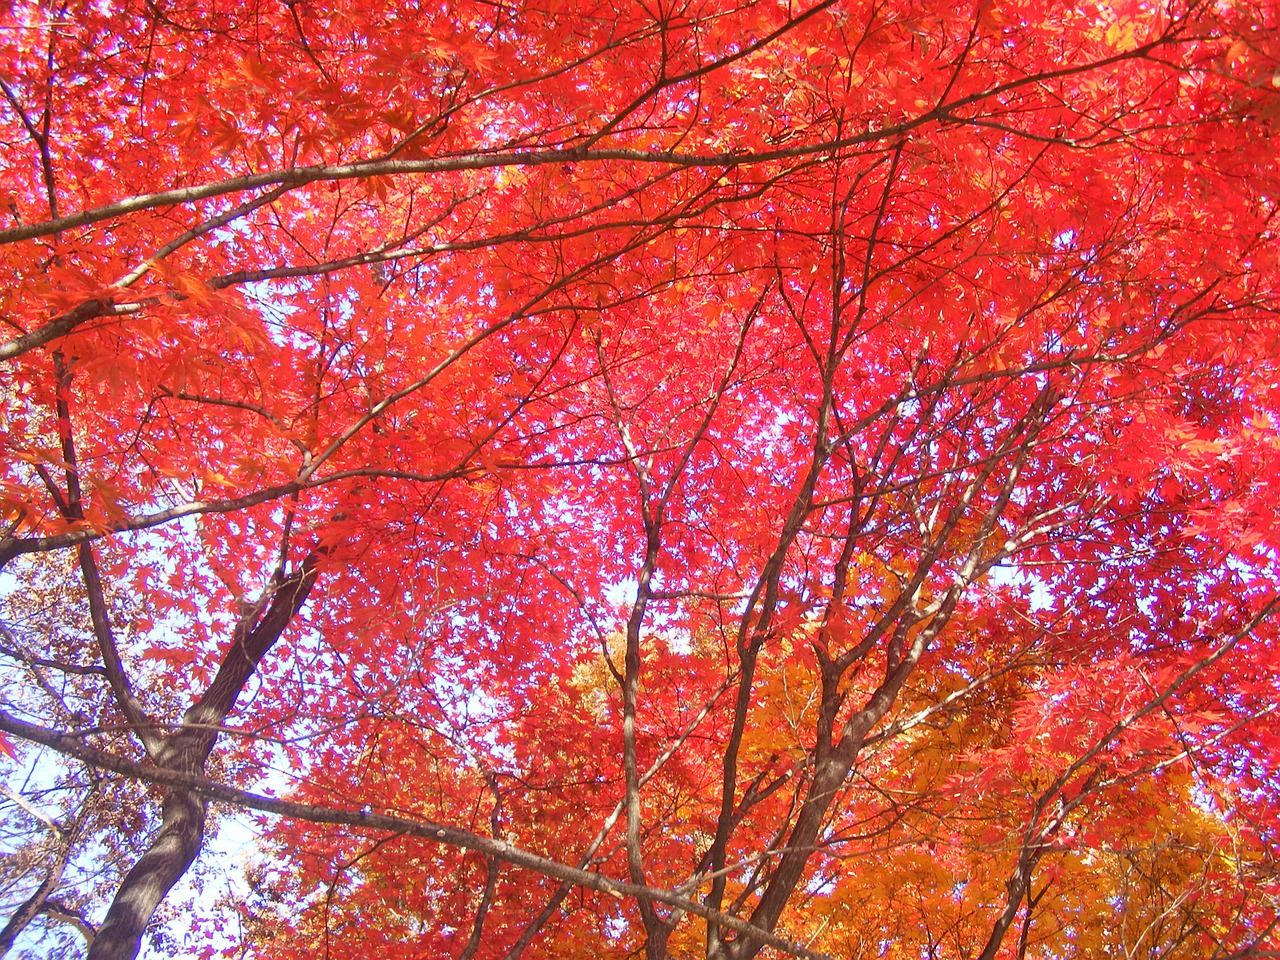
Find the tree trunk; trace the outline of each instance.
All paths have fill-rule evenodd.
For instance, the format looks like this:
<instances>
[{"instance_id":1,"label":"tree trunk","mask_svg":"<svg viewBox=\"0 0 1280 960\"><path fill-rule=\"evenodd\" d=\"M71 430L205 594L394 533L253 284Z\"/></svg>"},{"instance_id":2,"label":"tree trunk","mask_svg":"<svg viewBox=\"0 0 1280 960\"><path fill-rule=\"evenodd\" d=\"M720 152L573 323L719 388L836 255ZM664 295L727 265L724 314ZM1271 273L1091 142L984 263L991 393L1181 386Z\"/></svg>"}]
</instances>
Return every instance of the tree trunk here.
<instances>
[{"instance_id":1,"label":"tree trunk","mask_svg":"<svg viewBox=\"0 0 1280 960\"><path fill-rule=\"evenodd\" d=\"M262 603L248 613L237 626L234 640L205 694L186 712L181 727L168 737L154 758L157 766L170 771L204 775L206 763L216 743L219 729L233 709L246 681L300 609L315 582L318 554L312 553L295 573L280 578L264 611ZM202 846L207 815L207 801L189 791L173 789L165 792L161 826L149 847L125 877L90 948L87 960L134 960L140 948L141 939L157 907L198 856Z\"/></svg>"},{"instance_id":2,"label":"tree trunk","mask_svg":"<svg viewBox=\"0 0 1280 960\"><path fill-rule=\"evenodd\" d=\"M163 806L162 825L153 842L125 877L88 952L88 960L133 960L139 951L142 937L156 909L172 887L191 865L201 849L208 803L188 792L172 790L166 794Z\"/></svg>"}]
</instances>

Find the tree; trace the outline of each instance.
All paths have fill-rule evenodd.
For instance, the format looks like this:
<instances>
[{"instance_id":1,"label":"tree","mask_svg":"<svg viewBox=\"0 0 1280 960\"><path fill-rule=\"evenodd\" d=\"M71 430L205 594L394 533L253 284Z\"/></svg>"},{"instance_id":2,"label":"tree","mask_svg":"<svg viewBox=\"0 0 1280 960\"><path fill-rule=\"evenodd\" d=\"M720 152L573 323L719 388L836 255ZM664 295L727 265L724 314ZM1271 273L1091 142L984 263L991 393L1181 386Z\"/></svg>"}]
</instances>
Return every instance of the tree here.
<instances>
[{"instance_id":1,"label":"tree","mask_svg":"<svg viewBox=\"0 0 1280 960\"><path fill-rule=\"evenodd\" d=\"M174 0L88 5L19 2L3 13L3 471L0 480L6 818L22 865L5 874L5 948L42 934L93 959L134 956L162 901L201 853L211 803L275 816L242 926L252 955L613 956L1243 957L1280 945L1275 633L1280 330L1276 240L1280 25L1272 3L917 4L824 0L815 3L293 2Z\"/></svg>"}]
</instances>

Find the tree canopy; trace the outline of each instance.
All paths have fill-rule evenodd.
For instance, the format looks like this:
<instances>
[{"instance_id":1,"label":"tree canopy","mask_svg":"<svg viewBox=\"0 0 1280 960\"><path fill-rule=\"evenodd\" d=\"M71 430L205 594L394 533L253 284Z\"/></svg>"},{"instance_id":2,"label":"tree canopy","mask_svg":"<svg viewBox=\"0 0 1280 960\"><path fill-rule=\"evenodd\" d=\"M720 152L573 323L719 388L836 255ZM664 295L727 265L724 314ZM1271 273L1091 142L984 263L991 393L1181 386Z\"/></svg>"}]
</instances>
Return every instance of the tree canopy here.
<instances>
[{"instance_id":1,"label":"tree canopy","mask_svg":"<svg viewBox=\"0 0 1280 960\"><path fill-rule=\"evenodd\" d=\"M930 958L1242 958L1280 951L1280 660L1275 653L1280 556L1280 7L1268 0L960 0L376 0L12 0L0 14L0 725L0 954L132 959L150 930L156 950L263 958ZM262 832L245 897L175 918L171 893L226 814Z\"/></svg>"}]
</instances>

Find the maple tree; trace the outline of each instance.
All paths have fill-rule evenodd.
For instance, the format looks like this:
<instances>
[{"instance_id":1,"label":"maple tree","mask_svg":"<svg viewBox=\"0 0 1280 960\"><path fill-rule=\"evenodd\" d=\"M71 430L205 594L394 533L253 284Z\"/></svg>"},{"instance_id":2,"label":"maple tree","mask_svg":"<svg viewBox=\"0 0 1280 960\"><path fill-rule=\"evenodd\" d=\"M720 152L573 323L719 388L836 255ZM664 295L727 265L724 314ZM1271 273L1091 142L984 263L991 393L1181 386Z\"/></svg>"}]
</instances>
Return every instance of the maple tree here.
<instances>
[{"instance_id":1,"label":"maple tree","mask_svg":"<svg viewBox=\"0 0 1280 960\"><path fill-rule=\"evenodd\" d=\"M595 957L1248 957L1280 950L1275 627L1280 459L1279 10L1269 2L791 2L562 4L559 0L14 2L2 19L0 565L0 745L5 823L0 950L131 958L213 830L209 808L266 815L249 897L168 933L219 946L231 914L252 956Z\"/></svg>"}]
</instances>

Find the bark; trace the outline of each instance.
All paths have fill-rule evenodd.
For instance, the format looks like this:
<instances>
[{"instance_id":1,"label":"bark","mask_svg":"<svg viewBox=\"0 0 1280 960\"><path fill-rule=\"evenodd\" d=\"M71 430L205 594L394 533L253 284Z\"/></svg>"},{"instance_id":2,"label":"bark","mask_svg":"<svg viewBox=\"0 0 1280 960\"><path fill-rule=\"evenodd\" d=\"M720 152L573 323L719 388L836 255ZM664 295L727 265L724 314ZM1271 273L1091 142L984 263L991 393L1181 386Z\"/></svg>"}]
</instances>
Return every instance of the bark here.
<instances>
[{"instance_id":1,"label":"bark","mask_svg":"<svg viewBox=\"0 0 1280 960\"><path fill-rule=\"evenodd\" d=\"M88 960L132 960L139 951L142 937L154 912L172 887L191 865L201 849L207 810L207 801L187 791L168 791L164 801L161 828L149 847L126 876L88 953Z\"/></svg>"},{"instance_id":2,"label":"bark","mask_svg":"<svg viewBox=\"0 0 1280 960\"><path fill-rule=\"evenodd\" d=\"M32 894L11 916L0 933L0 957L4 956L12 947L16 939L35 917L41 913L47 901L61 881L70 856L71 844L71 836L66 833L59 833L57 855L44 880Z\"/></svg>"},{"instance_id":3,"label":"bark","mask_svg":"<svg viewBox=\"0 0 1280 960\"><path fill-rule=\"evenodd\" d=\"M155 757L156 766L168 772L204 777L206 763L216 743L219 729L233 708L247 680L304 603L314 583L319 555L313 553L293 575L282 575L274 592L239 622L232 644L205 695L185 713L182 726L167 738ZM152 842L125 877L88 952L88 960L133 960L137 955L146 929L159 904L196 859L202 847L207 816L207 799L193 790L174 787L165 792L161 825Z\"/></svg>"}]
</instances>

